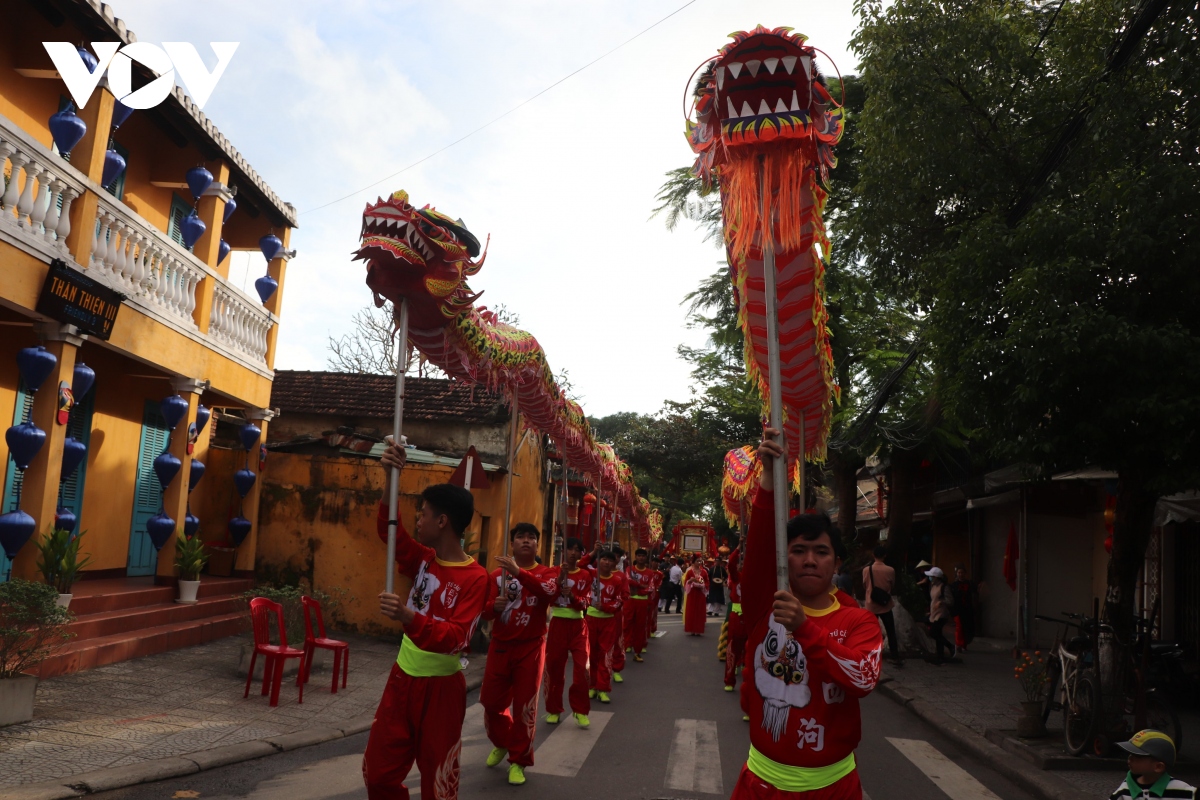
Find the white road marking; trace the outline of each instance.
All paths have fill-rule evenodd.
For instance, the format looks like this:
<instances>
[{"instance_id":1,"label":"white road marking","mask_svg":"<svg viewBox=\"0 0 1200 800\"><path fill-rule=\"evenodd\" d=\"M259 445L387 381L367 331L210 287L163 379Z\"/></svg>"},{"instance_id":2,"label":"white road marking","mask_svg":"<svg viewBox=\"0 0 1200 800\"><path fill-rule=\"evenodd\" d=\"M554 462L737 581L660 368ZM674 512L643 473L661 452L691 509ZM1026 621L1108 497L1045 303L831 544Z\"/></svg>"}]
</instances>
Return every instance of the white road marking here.
<instances>
[{"instance_id":1,"label":"white road marking","mask_svg":"<svg viewBox=\"0 0 1200 800\"><path fill-rule=\"evenodd\" d=\"M460 769L478 762L482 764L493 748L484 728L483 707L479 702L466 708L462 730L462 748L460 756ZM403 783L411 790L419 790L420 782L419 771L415 763Z\"/></svg>"},{"instance_id":2,"label":"white road marking","mask_svg":"<svg viewBox=\"0 0 1200 800\"><path fill-rule=\"evenodd\" d=\"M676 719L675 735L669 757L664 787L668 789L724 795L721 771L716 722L711 720Z\"/></svg>"},{"instance_id":3,"label":"white road marking","mask_svg":"<svg viewBox=\"0 0 1200 800\"><path fill-rule=\"evenodd\" d=\"M928 742L923 740L913 740L887 737L890 742L941 790L953 800L1000 800L998 796L960 767L951 761Z\"/></svg>"},{"instance_id":4,"label":"white road marking","mask_svg":"<svg viewBox=\"0 0 1200 800\"><path fill-rule=\"evenodd\" d=\"M534 757L535 763L525 773L550 775L572 778L576 776L613 715L609 712L593 710L589 715L590 727L586 729L578 728L571 713L564 713L555 731L535 750Z\"/></svg>"}]
</instances>

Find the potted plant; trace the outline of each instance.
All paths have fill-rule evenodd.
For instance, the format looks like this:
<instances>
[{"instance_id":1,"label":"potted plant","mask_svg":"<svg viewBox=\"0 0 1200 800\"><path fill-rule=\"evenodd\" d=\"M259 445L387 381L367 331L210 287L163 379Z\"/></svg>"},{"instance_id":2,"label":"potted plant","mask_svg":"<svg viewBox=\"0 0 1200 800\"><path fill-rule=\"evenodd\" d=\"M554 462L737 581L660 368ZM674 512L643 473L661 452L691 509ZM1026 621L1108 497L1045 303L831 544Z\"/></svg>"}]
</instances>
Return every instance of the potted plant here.
<instances>
[{"instance_id":1,"label":"potted plant","mask_svg":"<svg viewBox=\"0 0 1200 800\"><path fill-rule=\"evenodd\" d=\"M200 574L207 560L204 542L197 535L189 539L179 534L176 544L175 566L179 574L179 597L177 602L187 604L196 604L200 583Z\"/></svg>"},{"instance_id":2,"label":"potted plant","mask_svg":"<svg viewBox=\"0 0 1200 800\"><path fill-rule=\"evenodd\" d=\"M77 536L72 536L70 531L56 527L38 542L39 556L37 566L47 585L55 587L58 593L58 604L64 608L68 606L73 595L71 589L78 572L90 563L90 556L79 557L79 549L82 538L86 532L82 532Z\"/></svg>"},{"instance_id":3,"label":"potted plant","mask_svg":"<svg viewBox=\"0 0 1200 800\"><path fill-rule=\"evenodd\" d=\"M1047 672L1046 659L1039 649L1032 652L1025 651L1021 652L1017 655L1017 662L1014 668L1014 676L1020 683L1026 699L1020 703L1024 714L1018 719L1017 734L1023 738L1035 738L1047 734L1042 717L1043 697L1047 683Z\"/></svg>"},{"instance_id":4,"label":"potted plant","mask_svg":"<svg viewBox=\"0 0 1200 800\"><path fill-rule=\"evenodd\" d=\"M58 592L54 586L37 582L14 578L0 585L0 727L30 721L33 717L34 700L38 678L24 673L34 668L51 655L70 638L67 626L73 618L72 613L58 604Z\"/></svg>"}]
</instances>

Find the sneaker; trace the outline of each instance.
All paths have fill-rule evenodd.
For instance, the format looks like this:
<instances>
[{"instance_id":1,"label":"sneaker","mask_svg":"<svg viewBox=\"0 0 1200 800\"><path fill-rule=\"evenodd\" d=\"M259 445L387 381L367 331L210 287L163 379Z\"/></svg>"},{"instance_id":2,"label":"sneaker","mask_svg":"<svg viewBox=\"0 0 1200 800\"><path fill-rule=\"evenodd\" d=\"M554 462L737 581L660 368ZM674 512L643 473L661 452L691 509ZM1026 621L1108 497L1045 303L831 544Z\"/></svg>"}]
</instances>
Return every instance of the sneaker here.
<instances>
[{"instance_id":1,"label":"sneaker","mask_svg":"<svg viewBox=\"0 0 1200 800\"><path fill-rule=\"evenodd\" d=\"M523 785L526 781L524 774L524 768L520 765L515 763L510 765L508 773L508 783L511 785Z\"/></svg>"},{"instance_id":2,"label":"sneaker","mask_svg":"<svg viewBox=\"0 0 1200 800\"><path fill-rule=\"evenodd\" d=\"M575 712L573 715L577 724L580 728L587 729L590 725L590 721L587 715Z\"/></svg>"},{"instance_id":3,"label":"sneaker","mask_svg":"<svg viewBox=\"0 0 1200 800\"><path fill-rule=\"evenodd\" d=\"M623 683L623 679L619 672L613 672L612 679L614 683Z\"/></svg>"},{"instance_id":4,"label":"sneaker","mask_svg":"<svg viewBox=\"0 0 1200 800\"><path fill-rule=\"evenodd\" d=\"M508 753L507 749L503 748L493 748L486 761L486 767L493 767L500 763Z\"/></svg>"},{"instance_id":5,"label":"sneaker","mask_svg":"<svg viewBox=\"0 0 1200 800\"><path fill-rule=\"evenodd\" d=\"M601 691L597 693L597 697L600 703L606 704L610 703L610 698L607 693Z\"/></svg>"},{"instance_id":6,"label":"sneaker","mask_svg":"<svg viewBox=\"0 0 1200 800\"><path fill-rule=\"evenodd\" d=\"M626 647L625 652L627 653L631 653L633 652L633 648L631 647Z\"/></svg>"},{"instance_id":7,"label":"sneaker","mask_svg":"<svg viewBox=\"0 0 1200 800\"><path fill-rule=\"evenodd\" d=\"M749 714L748 716L744 714L742 718L744 722L749 722L750 720Z\"/></svg>"},{"instance_id":8,"label":"sneaker","mask_svg":"<svg viewBox=\"0 0 1200 800\"><path fill-rule=\"evenodd\" d=\"M596 697L596 690L594 689L589 689L588 695L590 700L591 699L595 699Z\"/></svg>"},{"instance_id":9,"label":"sneaker","mask_svg":"<svg viewBox=\"0 0 1200 800\"><path fill-rule=\"evenodd\" d=\"M735 687L731 685L726 685L723 689L727 692L733 692L735 689Z\"/></svg>"},{"instance_id":10,"label":"sneaker","mask_svg":"<svg viewBox=\"0 0 1200 800\"><path fill-rule=\"evenodd\" d=\"M644 659L640 653L635 653L633 657L634 661L639 663L644 662Z\"/></svg>"},{"instance_id":11,"label":"sneaker","mask_svg":"<svg viewBox=\"0 0 1200 800\"><path fill-rule=\"evenodd\" d=\"M545 718L545 723L554 725L560 722L560 714L547 714Z\"/></svg>"}]
</instances>

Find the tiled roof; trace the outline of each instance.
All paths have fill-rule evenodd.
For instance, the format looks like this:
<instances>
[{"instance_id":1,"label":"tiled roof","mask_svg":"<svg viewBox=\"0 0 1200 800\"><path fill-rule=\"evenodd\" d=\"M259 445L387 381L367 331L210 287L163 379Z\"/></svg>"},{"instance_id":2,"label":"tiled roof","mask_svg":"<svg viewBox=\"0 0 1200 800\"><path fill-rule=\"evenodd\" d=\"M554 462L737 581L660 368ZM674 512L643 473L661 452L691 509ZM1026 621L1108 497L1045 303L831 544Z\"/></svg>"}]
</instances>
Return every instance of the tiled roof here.
<instances>
[{"instance_id":1,"label":"tiled roof","mask_svg":"<svg viewBox=\"0 0 1200 800\"><path fill-rule=\"evenodd\" d=\"M276 370L270 405L284 412L341 416L391 418L394 406L395 376L386 375ZM509 414L507 405L503 399L482 389L446 379L410 377L405 380L405 418L432 421L455 421L467 423L497 423L507 421Z\"/></svg>"}]
</instances>

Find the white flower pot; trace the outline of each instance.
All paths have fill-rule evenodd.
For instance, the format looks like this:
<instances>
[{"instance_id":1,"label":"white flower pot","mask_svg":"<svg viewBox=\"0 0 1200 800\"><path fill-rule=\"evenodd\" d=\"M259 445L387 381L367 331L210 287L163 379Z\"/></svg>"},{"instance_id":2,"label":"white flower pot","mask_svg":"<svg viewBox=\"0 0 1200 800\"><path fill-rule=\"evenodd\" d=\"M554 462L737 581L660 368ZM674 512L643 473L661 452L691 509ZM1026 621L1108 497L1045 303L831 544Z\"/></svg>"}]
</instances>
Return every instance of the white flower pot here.
<instances>
[{"instance_id":1,"label":"white flower pot","mask_svg":"<svg viewBox=\"0 0 1200 800\"><path fill-rule=\"evenodd\" d=\"M63 608L68 608L74 594L70 593L64 594L60 592L56 605Z\"/></svg>"},{"instance_id":2,"label":"white flower pot","mask_svg":"<svg viewBox=\"0 0 1200 800\"><path fill-rule=\"evenodd\" d=\"M27 722L33 719L34 703L38 678L34 676L23 675L18 677L0 680L0 727Z\"/></svg>"},{"instance_id":3,"label":"white flower pot","mask_svg":"<svg viewBox=\"0 0 1200 800\"><path fill-rule=\"evenodd\" d=\"M198 592L201 582L198 580L192 581L184 580L178 580L179 593L179 597L176 602L184 604L196 604Z\"/></svg>"}]
</instances>

